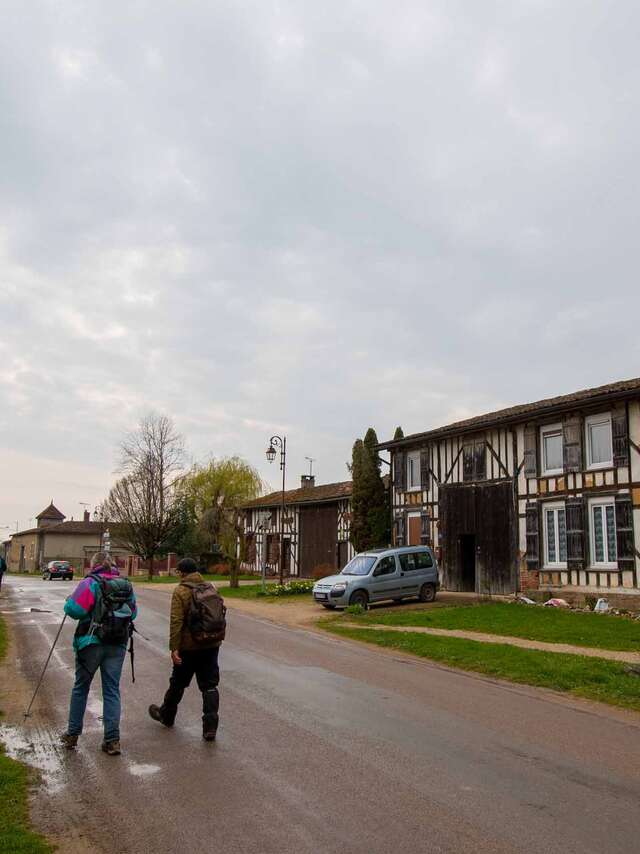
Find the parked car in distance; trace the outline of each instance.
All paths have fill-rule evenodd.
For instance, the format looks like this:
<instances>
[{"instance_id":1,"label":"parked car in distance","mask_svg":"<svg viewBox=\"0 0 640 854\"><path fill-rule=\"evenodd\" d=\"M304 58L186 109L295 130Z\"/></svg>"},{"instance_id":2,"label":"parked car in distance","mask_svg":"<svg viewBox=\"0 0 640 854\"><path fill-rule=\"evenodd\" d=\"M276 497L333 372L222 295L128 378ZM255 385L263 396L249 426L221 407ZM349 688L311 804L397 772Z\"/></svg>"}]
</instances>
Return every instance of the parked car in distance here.
<instances>
[{"instance_id":1,"label":"parked car in distance","mask_svg":"<svg viewBox=\"0 0 640 854\"><path fill-rule=\"evenodd\" d=\"M370 550L357 555L337 574L320 579L313 587L313 599L328 609L357 604L366 607L369 603L387 600L399 602L406 598L415 597L424 602L433 601L439 588L439 573L435 555L428 546L413 546Z\"/></svg>"},{"instance_id":2,"label":"parked car in distance","mask_svg":"<svg viewBox=\"0 0 640 854\"><path fill-rule=\"evenodd\" d=\"M59 560L49 561L43 572L43 580L52 580L55 578L60 578L64 580L73 580L74 574L74 568L66 561Z\"/></svg>"}]
</instances>

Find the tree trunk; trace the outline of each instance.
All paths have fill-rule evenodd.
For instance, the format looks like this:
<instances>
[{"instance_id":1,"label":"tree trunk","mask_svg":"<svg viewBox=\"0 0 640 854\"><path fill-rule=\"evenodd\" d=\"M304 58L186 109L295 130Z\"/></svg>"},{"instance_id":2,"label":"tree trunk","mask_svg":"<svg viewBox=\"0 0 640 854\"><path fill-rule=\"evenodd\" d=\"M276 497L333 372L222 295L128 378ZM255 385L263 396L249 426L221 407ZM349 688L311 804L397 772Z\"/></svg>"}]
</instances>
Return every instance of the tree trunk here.
<instances>
[{"instance_id":1,"label":"tree trunk","mask_svg":"<svg viewBox=\"0 0 640 854\"><path fill-rule=\"evenodd\" d=\"M149 572L148 579L150 582L153 581L154 569L154 557L155 556L151 555L149 565Z\"/></svg>"}]
</instances>

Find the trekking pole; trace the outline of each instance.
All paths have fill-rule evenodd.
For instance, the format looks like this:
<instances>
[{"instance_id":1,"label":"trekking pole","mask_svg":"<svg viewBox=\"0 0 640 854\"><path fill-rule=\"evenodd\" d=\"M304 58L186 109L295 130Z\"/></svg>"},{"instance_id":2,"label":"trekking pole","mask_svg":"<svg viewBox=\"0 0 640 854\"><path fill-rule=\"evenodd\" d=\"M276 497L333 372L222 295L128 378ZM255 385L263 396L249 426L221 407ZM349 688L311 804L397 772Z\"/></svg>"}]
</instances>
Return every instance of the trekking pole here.
<instances>
[{"instance_id":1,"label":"trekking pole","mask_svg":"<svg viewBox=\"0 0 640 854\"><path fill-rule=\"evenodd\" d=\"M41 674L30 703L24 715L24 721L30 716L31 709L41 685L46 671L65 622L68 615L65 614L59 627L55 638L46 660Z\"/></svg>"}]
</instances>

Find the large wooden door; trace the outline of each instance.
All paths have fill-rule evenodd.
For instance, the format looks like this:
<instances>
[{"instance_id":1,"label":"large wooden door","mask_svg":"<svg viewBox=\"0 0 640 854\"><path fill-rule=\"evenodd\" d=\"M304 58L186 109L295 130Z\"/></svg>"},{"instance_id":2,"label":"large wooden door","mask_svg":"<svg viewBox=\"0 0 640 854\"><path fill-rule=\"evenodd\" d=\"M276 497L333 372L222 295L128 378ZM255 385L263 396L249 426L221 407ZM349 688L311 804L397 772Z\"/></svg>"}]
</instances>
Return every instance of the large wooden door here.
<instances>
[{"instance_id":1,"label":"large wooden door","mask_svg":"<svg viewBox=\"0 0 640 854\"><path fill-rule=\"evenodd\" d=\"M302 577L312 577L313 571L317 566L325 566L337 569L337 552L338 510L336 504L322 505L301 506L299 516L300 521L299 536L299 572Z\"/></svg>"},{"instance_id":2,"label":"large wooden door","mask_svg":"<svg viewBox=\"0 0 640 854\"><path fill-rule=\"evenodd\" d=\"M480 593L508 594L514 592L516 581L516 528L517 518L514 511L514 488L511 480L498 483L467 485L455 484L442 486L439 499L440 532L442 537L444 584L446 589L457 591L474 591Z\"/></svg>"},{"instance_id":3,"label":"large wooden door","mask_svg":"<svg viewBox=\"0 0 640 854\"><path fill-rule=\"evenodd\" d=\"M407 545L412 546L421 545L422 541L421 537L422 531L422 522L420 514L408 515L408 538Z\"/></svg>"}]
</instances>

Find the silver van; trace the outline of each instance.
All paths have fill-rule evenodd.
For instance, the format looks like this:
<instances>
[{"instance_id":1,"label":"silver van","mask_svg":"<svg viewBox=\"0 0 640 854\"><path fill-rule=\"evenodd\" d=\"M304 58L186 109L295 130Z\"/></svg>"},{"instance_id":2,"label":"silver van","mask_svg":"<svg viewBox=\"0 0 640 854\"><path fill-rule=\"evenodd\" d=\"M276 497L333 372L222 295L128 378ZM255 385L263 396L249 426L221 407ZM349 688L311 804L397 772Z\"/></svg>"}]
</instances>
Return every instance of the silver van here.
<instances>
[{"instance_id":1,"label":"silver van","mask_svg":"<svg viewBox=\"0 0 640 854\"><path fill-rule=\"evenodd\" d=\"M359 604L365 607L368 603L389 600L399 602L408 597L417 597L424 602L433 602L439 587L439 576L437 562L432 550L425 546L415 546L372 550L358 554L337 574L320 579L313 587L313 599L328 609L349 605Z\"/></svg>"}]
</instances>

